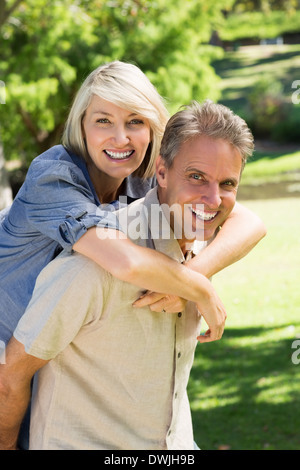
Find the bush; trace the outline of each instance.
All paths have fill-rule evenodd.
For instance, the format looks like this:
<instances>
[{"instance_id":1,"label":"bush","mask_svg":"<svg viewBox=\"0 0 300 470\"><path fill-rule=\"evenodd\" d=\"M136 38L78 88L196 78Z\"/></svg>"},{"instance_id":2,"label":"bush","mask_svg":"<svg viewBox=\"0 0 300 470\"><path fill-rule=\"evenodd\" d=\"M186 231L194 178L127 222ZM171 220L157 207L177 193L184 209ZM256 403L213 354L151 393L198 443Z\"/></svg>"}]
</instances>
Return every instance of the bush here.
<instances>
[{"instance_id":1,"label":"bush","mask_svg":"<svg viewBox=\"0 0 300 470\"><path fill-rule=\"evenodd\" d=\"M300 134L299 130L300 126L300 105L293 105L288 106L288 111L286 119L274 125L273 130L272 128L271 138L276 141L281 142L296 143L300 142Z\"/></svg>"},{"instance_id":2,"label":"bush","mask_svg":"<svg viewBox=\"0 0 300 470\"><path fill-rule=\"evenodd\" d=\"M256 137L267 138L272 136L274 128L284 121L288 115L288 106L285 98L283 95L283 88L281 82L274 80L271 81L268 77L264 77L257 82L249 96L250 116L248 120L253 132Z\"/></svg>"}]
</instances>

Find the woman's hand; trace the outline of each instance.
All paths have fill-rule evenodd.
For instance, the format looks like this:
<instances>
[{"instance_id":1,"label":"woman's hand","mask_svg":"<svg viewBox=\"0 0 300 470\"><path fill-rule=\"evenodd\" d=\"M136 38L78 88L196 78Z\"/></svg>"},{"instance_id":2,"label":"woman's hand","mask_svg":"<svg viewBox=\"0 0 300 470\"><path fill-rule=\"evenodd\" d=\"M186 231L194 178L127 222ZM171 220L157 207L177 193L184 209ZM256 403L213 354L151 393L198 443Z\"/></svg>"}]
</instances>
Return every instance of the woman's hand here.
<instances>
[{"instance_id":1,"label":"woman's hand","mask_svg":"<svg viewBox=\"0 0 300 470\"><path fill-rule=\"evenodd\" d=\"M203 296L200 301L196 303L198 309L208 326L208 328L206 332L198 337L199 342L202 343L215 341L221 339L224 331L227 314L224 306L222 302L218 296L212 286L210 292Z\"/></svg>"},{"instance_id":2,"label":"woman's hand","mask_svg":"<svg viewBox=\"0 0 300 470\"><path fill-rule=\"evenodd\" d=\"M177 313L183 311L185 307L187 301L186 300L174 295L167 295L159 293L146 291L147 292L134 302L133 307L142 307L149 306L150 310L157 312Z\"/></svg>"},{"instance_id":3,"label":"woman's hand","mask_svg":"<svg viewBox=\"0 0 300 470\"><path fill-rule=\"evenodd\" d=\"M225 308L221 300L208 280L207 281L203 294L200 299L196 303L199 312L203 317L208 326L208 330L197 338L200 343L215 341L221 339L224 331L227 316ZM153 292L147 292L134 302L133 307L143 307L148 306L152 311L159 312L175 313L184 310L186 302L186 300L176 296L160 294Z\"/></svg>"}]
</instances>

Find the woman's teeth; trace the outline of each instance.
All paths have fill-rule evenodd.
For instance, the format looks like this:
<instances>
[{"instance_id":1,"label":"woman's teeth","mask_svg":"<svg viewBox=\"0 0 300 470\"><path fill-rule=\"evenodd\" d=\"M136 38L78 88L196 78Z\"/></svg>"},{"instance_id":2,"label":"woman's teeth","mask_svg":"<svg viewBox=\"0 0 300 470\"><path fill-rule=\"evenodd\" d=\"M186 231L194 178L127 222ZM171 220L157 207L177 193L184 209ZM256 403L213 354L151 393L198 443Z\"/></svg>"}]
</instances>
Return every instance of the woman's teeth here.
<instances>
[{"instance_id":1,"label":"woman's teeth","mask_svg":"<svg viewBox=\"0 0 300 470\"><path fill-rule=\"evenodd\" d=\"M105 152L110 158L120 160L125 159L132 155L134 151L134 150L129 151L125 152L116 152L105 150Z\"/></svg>"},{"instance_id":2,"label":"woman's teeth","mask_svg":"<svg viewBox=\"0 0 300 470\"><path fill-rule=\"evenodd\" d=\"M194 214L200 219L205 221L209 221L213 219L217 214L219 212L207 212L200 210L191 209Z\"/></svg>"}]
</instances>

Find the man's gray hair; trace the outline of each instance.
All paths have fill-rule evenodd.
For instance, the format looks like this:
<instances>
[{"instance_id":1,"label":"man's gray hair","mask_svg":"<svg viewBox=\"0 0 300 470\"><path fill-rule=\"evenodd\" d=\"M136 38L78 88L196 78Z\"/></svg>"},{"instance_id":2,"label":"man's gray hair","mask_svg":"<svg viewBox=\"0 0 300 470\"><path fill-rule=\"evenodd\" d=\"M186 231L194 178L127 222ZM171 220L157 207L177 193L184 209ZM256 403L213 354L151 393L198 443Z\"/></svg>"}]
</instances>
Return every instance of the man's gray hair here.
<instances>
[{"instance_id":1,"label":"man's gray hair","mask_svg":"<svg viewBox=\"0 0 300 470\"><path fill-rule=\"evenodd\" d=\"M166 127L162 141L160 154L165 163L166 167L170 168L175 157L183 144L191 139L204 135L217 139L222 139L233 145L240 153L242 157L242 170L244 167L248 158L252 155L254 148L254 141L252 133L244 120L235 114L227 107L220 104L216 104L209 100L201 104L194 100L190 105L183 108L170 118Z\"/></svg>"}]
</instances>

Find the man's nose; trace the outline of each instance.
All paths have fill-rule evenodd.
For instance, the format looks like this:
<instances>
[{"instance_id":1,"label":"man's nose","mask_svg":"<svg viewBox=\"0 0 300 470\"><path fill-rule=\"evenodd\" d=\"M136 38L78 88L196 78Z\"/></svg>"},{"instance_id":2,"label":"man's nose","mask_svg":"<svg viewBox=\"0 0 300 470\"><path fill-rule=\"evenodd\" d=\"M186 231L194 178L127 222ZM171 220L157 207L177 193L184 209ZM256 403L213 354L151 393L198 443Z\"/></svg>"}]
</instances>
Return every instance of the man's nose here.
<instances>
[{"instance_id":1,"label":"man's nose","mask_svg":"<svg viewBox=\"0 0 300 470\"><path fill-rule=\"evenodd\" d=\"M220 192L220 188L218 183L214 183L207 186L203 195L202 196L202 200L205 204L208 209L217 209L220 205L222 202L222 198Z\"/></svg>"}]
</instances>

